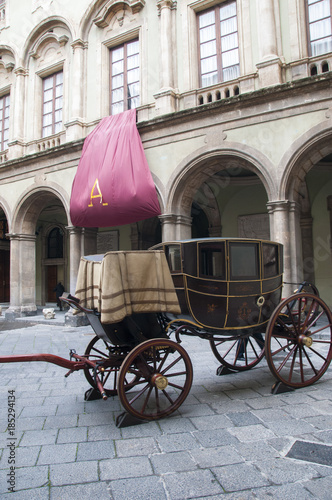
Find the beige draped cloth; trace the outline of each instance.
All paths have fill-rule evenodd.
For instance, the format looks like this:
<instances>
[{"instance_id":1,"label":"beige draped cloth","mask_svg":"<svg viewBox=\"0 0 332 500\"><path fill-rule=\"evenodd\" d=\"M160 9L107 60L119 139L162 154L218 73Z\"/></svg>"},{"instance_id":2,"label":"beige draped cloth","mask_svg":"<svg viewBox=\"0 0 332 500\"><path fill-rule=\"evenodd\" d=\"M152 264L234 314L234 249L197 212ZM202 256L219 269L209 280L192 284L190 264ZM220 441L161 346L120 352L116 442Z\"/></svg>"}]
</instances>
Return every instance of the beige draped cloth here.
<instances>
[{"instance_id":1,"label":"beige draped cloth","mask_svg":"<svg viewBox=\"0 0 332 500\"><path fill-rule=\"evenodd\" d=\"M106 253L99 263L82 257L78 274L77 287L75 295L80 299L80 304L88 308L96 308L101 314L101 323L113 323L121 321L124 317L134 313L155 312L167 312L177 314L181 312L174 286L165 255L163 251L114 251Z\"/></svg>"}]
</instances>

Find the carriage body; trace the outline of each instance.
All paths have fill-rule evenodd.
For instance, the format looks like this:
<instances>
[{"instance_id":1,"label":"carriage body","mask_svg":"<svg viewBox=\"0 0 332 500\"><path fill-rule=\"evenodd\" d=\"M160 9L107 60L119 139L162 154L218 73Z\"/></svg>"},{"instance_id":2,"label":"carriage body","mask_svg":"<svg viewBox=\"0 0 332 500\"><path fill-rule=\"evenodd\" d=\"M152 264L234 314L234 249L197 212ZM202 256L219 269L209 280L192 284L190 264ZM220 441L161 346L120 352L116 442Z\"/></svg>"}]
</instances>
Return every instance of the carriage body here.
<instances>
[{"instance_id":1,"label":"carriage body","mask_svg":"<svg viewBox=\"0 0 332 500\"><path fill-rule=\"evenodd\" d=\"M86 392L86 399L118 395L125 412L117 417L117 425L122 426L127 414L140 420L154 420L171 414L179 408L189 394L193 378L191 358L180 344L180 334L198 336L209 341L213 353L222 365L217 370L218 375L247 370L257 365L265 356L271 372L279 383L291 388L305 387L317 381L325 373L332 359L332 312L319 297L317 289L309 284L309 292L300 286L298 292L281 301L283 262L282 244L257 239L207 238L162 243L147 251L125 252L109 252L104 255L82 257L77 280L76 297L70 296L60 298L77 312L87 316L96 335L90 341L83 356L71 350L69 360L45 353L13 356L0 356L0 363L39 361L47 361L68 369L67 375L81 369L92 388ZM169 321L170 314L174 314L176 319ZM176 341L169 339L174 332Z\"/></svg>"},{"instance_id":2,"label":"carriage body","mask_svg":"<svg viewBox=\"0 0 332 500\"><path fill-rule=\"evenodd\" d=\"M260 329L267 323L273 311L281 300L283 263L283 246L279 243L255 239L223 238L207 238L167 242L154 246L153 249L163 249L165 253L181 309L182 314L191 316L197 324L204 328L227 333L245 330Z\"/></svg>"}]
</instances>

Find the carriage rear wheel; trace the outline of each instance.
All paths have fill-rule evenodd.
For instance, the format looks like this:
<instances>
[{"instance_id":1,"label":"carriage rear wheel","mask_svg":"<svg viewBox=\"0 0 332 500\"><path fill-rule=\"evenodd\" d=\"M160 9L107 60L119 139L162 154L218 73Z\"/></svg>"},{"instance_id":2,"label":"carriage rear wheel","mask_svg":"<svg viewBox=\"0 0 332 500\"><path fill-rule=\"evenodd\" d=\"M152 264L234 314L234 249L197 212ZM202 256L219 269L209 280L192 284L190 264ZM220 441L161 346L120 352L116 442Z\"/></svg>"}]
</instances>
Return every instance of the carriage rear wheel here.
<instances>
[{"instance_id":1,"label":"carriage rear wheel","mask_svg":"<svg viewBox=\"0 0 332 500\"><path fill-rule=\"evenodd\" d=\"M97 336L95 336L88 345L85 352L85 357L99 364L96 371L108 397L117 395L117 380L121 364L127 353L122 353L120 349L109 344ZM86 366L84 369L84 373L87 380L93 388L98 389L95 379L95 371L93 367ZM125 390L129 390L132 382L137 377L127 377L124 381Z\"/></svg>"},{"instance_id":2,"label":"carriage rear wheel","mask_svg":"<svg viewBox=\"0 0 332 500\"><path fill-rule=\"evenodd\" d=\"M118 380L118 395L125 410L135 417L144 420L155 420L166 416L177 410L184 401L189 393L192 384L193 372L191 361L186 351L178 344L168 339L159 338L143 342L129 353L121 365ZM125 389L126 385L125 381L128 376L136 379L128 393Z\"/></svg>"},{"instance_id":3,"label":"carriage rear wheel","mask_svg":"<svg viewBox=\"0 0 332 500\"><path fill-rule=\"evenodd\" d=\"M213 353L220 363L224 366L232 370L241 371L249 370L258 364L264 356L264 336L260 333L255 333L246 338L240 337L236 339L232 338L232 339L227 338L216 341L210 341L210 345Z\"/></svg>"},{"instance_id":4,"label":"carriage rear wheel","mask_svg":"<svg viewBox=\"0 0 332 500\"><path fill-rule=\"evenodd\" d=\"M307 386L314 383L325 373L332 359L332 315L330 310L321 298L311 293L299 293L291 296L280 303L271 315L267 328L266 337L266 357L270 370L277 380L290 387L297 388Z\"/></svg>"}]
</instances>

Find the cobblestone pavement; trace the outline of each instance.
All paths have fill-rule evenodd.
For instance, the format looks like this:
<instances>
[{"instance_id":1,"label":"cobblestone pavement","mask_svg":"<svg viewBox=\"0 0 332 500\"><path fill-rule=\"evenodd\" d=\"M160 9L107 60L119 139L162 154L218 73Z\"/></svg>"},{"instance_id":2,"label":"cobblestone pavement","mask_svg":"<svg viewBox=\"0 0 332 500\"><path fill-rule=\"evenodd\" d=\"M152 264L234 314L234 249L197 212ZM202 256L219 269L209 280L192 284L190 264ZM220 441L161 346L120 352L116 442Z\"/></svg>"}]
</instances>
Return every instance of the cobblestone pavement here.
<instances>
[{"instance_id":1,"label":"cobblestone pavement","mask_svg":"<svg viewBox=\"0 0 332 500\"><path fill-rule=\"evenodd\" d=\"M190 394L178 411L166 419L120 428L115 426L115 419L122 411L117 397L106 400L84 401L84 393L89 387L82 371L65 378L66 369L44 362L0 364L1 386L0 496L4 499L79 500L83 497L118 500L243 499L331 499L332 483L332 396L332 368L314 386L272 396L271 389L274 380L264 360L251 371L219 377L215 375L219 364L214 357L207 341L185 337L182 344L191 357L194 369L194 380ZM24 328L0 331L0 354L45 352L68 358L70 347L82 354L93 335L90 327L75 328L39 324ZM324 445L328 459L320 465L313 450L309 461L286 457L296 441ZM16 408L14 437L10 435L6 422ZM15 493L9 493L10 481L14 484Z\"/></svg>"}]
</instances>

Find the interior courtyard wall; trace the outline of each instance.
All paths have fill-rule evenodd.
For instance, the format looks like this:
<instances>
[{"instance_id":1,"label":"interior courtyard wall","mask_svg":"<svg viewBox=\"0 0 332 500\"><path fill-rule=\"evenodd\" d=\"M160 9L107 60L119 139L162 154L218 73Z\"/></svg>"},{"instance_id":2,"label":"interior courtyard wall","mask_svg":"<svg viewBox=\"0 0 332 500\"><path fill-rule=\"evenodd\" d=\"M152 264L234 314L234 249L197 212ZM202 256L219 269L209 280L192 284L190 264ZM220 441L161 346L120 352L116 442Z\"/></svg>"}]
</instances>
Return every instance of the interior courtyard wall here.
<instances>
[{"instance_id":1,"label":"interior courtyard wall","mask_svg":"<svg viewBox=\"0 0 332 500\"><path fill-rule=\"evenodd\" d=\"M328 209L327 199L332 193L332 180L330 174L323 174L315 184L314 189L311 189L312 195L312 199L311 212L313 220L313 241L314 259L313 264L316 282L319 283L319 290L321 295L325 298L331 308L332 306L331 289L332 275L331 234L326 230L330 225L330 213ZM308 179L309 190L314 182L309 172ZM313 265L310 262L303 265Z\"/></svg>"},{"instance_id":2,"label":"interior courtyard wall","mask_svg":"<svg viewBox=\"0 0 332 500\"><path fill-rule=\"evenodd\" d=\"M59 136L61 146L73 139L81 140L98 122L100 118L109 114L109 48L133 35L139 35L141 57L142 105L138 111L138 124L149 165L165 201L162 215L176 215L179 232L174 232L177 237L190 231L190 210L194 192L199 186L199 176L194 168L209 169L208 163L200 160L209 152L230 153L241 163L245 157L259 177L268 202L292 203L296 197L296 188L290 177L303 176L309 170L293 169L296 155L315 138L319 130L331 131L330 102L331 79L328 72L325 78L308 78L297 86L292 82L289 86L260 89L256 96L251 91L259 89L259 71L261 40L258 0L239 0L239 30L242 73L239 83L242 95L198 107L197 99L201 91L205 97L210 90L199 89L196 16L197 12L218 2L184 0L163 3L171 6L171 17L176 27L170 34L174 56L174 106L169 106L165 115L161 114L160 93L162 64L159 56L163 47L160 32L161 17L156 2L147 0L140 11L132 13L128 2L108 2L115 5L126 4L128 8L107 17L104 28L93 21L106 2L84 0L80 3L59 1L48 3L48 9L40 2L22 2L11 0L9 12L9 28L1 31L6 56L14 60L14 68L8 71L0 61L0 81L2 94L10 88L13 94L12 105L15 121L10 124L13 143L9 148L12 163L2 164L0 169L1 193L7 204L8 220L12 231L13 214L17 212L20 198L30 189L37 187L41 192L52 185L60 185L66 194L62 198L68 218L71 187L79 159L82 142L73 148L58 149L40 138L41 76L63 65L65 73L65 90L64 129ZM282 67L283 80L310 76L306 36L304 8L302 0L280 0L274 11L277 56L289 66ZM120 247L127 250L131 244L131 227L118 228ZM192 188L184 207L179 193L191 181ZM18 152L23 155L36 154L36 160L22 161ZM259 210L263 209L263 193L254 200ZM255 209L248 191L247 212ZM79 105L74 103L78 89L82 92ZM20 136L20 119L25 118L25 125ZM45 156L38 155L39 148L45 146ZM62 34L68 37L64 44L59 43ZM20 89L24 91L17 99L14 93ZM83 58L77 63L77 49ZM21 109L19 104L23 99L26 106ZM174 190L178 190L178 198L174 199ZM290 215L289 205L284 215ZM312 165L317 160L313 153ZM31 226L30 237L35 232ZM71 270L72 281L75 273Z\"/></svg>"},{"instance_id":3,"label":"interior courtyard wall","mask_svg":"<svg viewBox=\"0 0 332 500\"><path fill-rule=\"evenodd\" d=\"M245 215L252 215L267 214L267 197L266 192L262 184L250 185L251 184L240 187L227 187L224 193L227 193L227 201L223 199L222 193L219 201L221 217L222 231L222 235L226 237L239 237L238 226L239 217Z\"/></svg>"}]
</instances>

